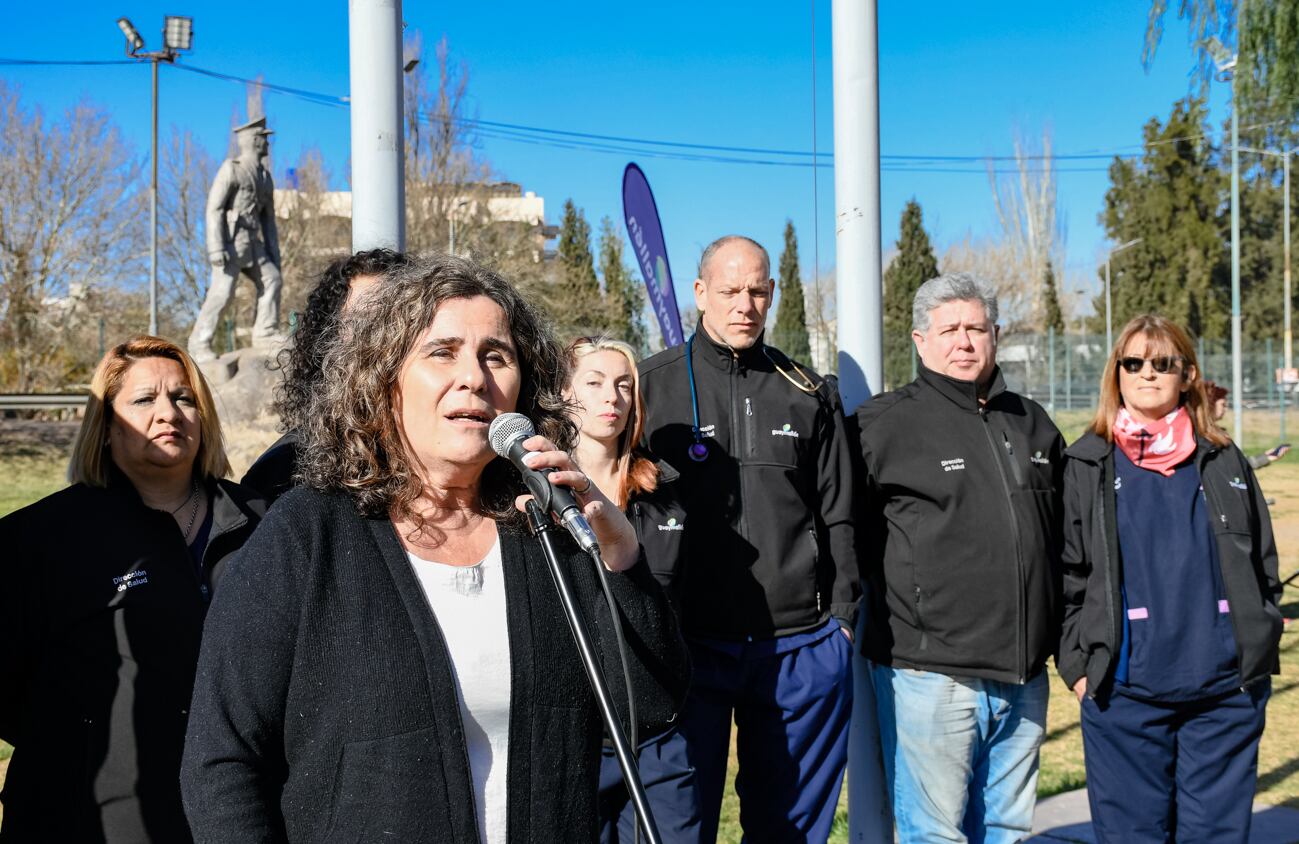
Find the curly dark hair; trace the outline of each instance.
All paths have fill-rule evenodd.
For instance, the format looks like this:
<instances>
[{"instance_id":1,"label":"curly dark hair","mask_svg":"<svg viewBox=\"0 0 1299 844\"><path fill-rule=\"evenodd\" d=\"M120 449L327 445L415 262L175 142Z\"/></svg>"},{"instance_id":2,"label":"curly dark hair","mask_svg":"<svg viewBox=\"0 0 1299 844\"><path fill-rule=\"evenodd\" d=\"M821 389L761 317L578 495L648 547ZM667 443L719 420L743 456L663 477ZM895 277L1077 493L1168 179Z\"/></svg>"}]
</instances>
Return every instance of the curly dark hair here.
<instances>
[{"instance_id":1,"label":"curly dark hair","mask_svg":"<svg viewBox=\"0 0 1299 844\"><path fill-rule=\"evenodd\" d=\"M568 378L568 358L540 311L527 302L511 284L492 271L472 261L439 253L410 258L405 266L390 273L384 285L373 292L349 320L350 331L334 333L324 353L322 375L303 420L303 444L296 477L305 485L317 489L342 491L352 497L361 512L369 516L395 515L423 525L413 506L423 490L422 481L403 442L392 405L402 367L443 302L486 295L504 310L519 361L521 386L516 410L532 419L537 430L565 451L575 443L577 431L562 393ZM481 476L478 505L481 513L504 523L520 517L512 503L525 490L518 472L510 462L499 458L489 463Z\"/></svg>"},{"instance_id":2,"label":"curly dark hair","mask_svg":"<svg viewBox=\"0 0 1299 844\"><path fill-rule=\"evenodd\" d=\"M293 336L292 344L280 352L277 358L279 368L286 374L275 390L274 408L281 421L281 430L286 431L300 427L307 407L320 379L325 346L335 333L339 315L346 300L352 280L360 276L381 276L406 264L409 258L401 253L382 248L360 252L331 262L324 270L309 296Z\"/></svg>"}]
</instances>

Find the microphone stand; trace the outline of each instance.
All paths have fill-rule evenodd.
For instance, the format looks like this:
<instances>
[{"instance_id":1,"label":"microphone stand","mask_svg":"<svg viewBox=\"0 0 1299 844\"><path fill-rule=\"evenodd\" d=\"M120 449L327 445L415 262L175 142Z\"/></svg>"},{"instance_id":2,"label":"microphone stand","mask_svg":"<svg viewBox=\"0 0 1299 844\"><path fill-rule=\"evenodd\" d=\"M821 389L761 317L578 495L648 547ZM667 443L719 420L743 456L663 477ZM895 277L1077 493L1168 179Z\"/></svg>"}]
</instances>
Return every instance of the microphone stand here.
<instances>
[{"instance_id":1,"label":"microphone stand","mask_svg":"<svg viewBox=\"0 0 1299 844\"><path fill-rule=\"evenodd\" d=\"M532 532L539 540L557 590L558 595L606 728L614 745L614 749L640 825L649 844L662 844L641 780L633 749L621 724L595 652L590 633L574 594L568 573L560 566L553 533L560 530L533 499L527 502L528 521Z\"/></svg>"}]
</instances>

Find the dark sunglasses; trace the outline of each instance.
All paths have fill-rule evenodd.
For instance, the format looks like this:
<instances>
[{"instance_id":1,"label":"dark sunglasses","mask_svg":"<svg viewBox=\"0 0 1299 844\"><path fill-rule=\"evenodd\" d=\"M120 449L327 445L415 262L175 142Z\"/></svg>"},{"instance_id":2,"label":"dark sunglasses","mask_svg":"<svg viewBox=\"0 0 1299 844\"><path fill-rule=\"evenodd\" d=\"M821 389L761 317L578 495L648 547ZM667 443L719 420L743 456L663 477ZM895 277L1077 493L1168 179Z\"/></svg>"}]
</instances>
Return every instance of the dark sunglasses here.
<instances>
[{"instance_id":1,"label":"dark sunglasses","mask_svg":"<svg viewBox=\"0 0 1299 844\"><path fill-rule=\"evenodd\" d=\"M1135 375L1143 371L1146 362L1150 363L1154 372L1158 374L1181 373L1184 362L1183 358L1176 356L1161 356L1149 359L1134 356L1121 358L1117 364L1127 373Z\"/></svg>"}]
</instances>

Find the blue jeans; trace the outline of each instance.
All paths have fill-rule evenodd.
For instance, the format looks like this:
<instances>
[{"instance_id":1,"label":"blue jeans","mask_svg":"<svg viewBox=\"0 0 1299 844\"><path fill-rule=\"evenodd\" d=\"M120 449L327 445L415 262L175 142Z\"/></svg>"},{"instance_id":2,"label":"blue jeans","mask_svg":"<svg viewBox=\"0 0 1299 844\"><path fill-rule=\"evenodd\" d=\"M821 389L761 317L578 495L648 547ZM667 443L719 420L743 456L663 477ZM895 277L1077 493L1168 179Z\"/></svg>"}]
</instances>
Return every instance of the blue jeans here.
<instances>
[{"instance_id":1,"label":"blue jeans","mask_svg":"<svg viewBox=\"0 0 1299 844\"><path fill-rule=\"evenodd\" d=\"M873 665L882 749L899 842L1015 842L1027 837L1031 829L1038 772L1038 752L1045 733L1048 693L1046 671L1041 671L1024 685Z\"/></svg>"}]
</instances>

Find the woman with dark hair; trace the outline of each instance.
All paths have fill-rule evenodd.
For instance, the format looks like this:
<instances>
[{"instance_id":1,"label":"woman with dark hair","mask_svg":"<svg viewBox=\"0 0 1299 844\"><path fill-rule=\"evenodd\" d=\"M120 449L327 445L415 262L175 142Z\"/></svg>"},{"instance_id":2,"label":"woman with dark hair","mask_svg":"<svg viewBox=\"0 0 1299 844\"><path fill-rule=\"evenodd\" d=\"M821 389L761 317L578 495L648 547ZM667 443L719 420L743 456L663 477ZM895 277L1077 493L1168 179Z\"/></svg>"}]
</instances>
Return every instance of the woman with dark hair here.
<instances>
[{"instance_id":1,"label":"woman with dark hair","mask_svg":"<svg viewBox=\"0 0 1299 844\"><path fill-rule=\"evenodd\" d=\"M258 458L241 479L241 484L255 489L272 502L292 487L298 456L299 432L304 416L320 380L325 349L336 332L342 314L354 305L388 273L404 265L408 259L404 254L385 249L373 249L335 260L327 266L310 295L292 338L292 345L280 352L278 362L285 375L276 390L274 410L278 414L283 435Z\"/></svg>"},{"instance_id":2,"label":"woman with dark hair","mask_svg":"<svg viewBox=\"0 0 1299 844\"><path fill-rule=\"evenodd\" d=\"M652 573L671 595L683 551L685 515L675 487L680 474L664 461L655 462L639 448L645 416L634 350L624 342L603 336L578 338L569 348L570 378L564 394L572 406L579 435L571 453L576 464L633 523ZM642 741L638 750L641 777L663 841L697 841L701 822L695 772L688 759L685 739L675 728ZM636 818L612 746L606 741L602 759L599 801L601 842L633 841Z\"/></svg>"},{"instance_id":3,"label":"woman with dark hair","mask_svg":"<svg viewBox=\"0 0 1299 844\"><path fill-rule=\"evenodd\" d=\"M1248 461L1215 422L1190 338L1181 327L1157 315L1142 315L1129 322L1121 332L1102 377L1099 407L1088 432L1066 451L1065 481L1064 618L1058 661L1059 673L1080 699L1088 791L1094 830L1102 842L1247 841L1271 673L1277 673L1280 632L1278 563L1268 511Z\"/></svg>"},{"instance_id":4,"label":"woman with dark hair","mask_svg":"<svg viewBox=\"0 0 1299 844\"><path fill-rule=\"evenodd\" d=\"M191 838L181 804L178 776L204 616L230 557L251 534L265 507L231 481L216 408L205 380L186 351L159 337L141 336L111 348L97 366L67 475L72 485L0 520L0 737L15 747L4 787L2 841L184 842Z\"/></svg>"},{"instance_id":5,"label":"woman with dark hair","mask_svg":"<svg viewBox=\"0 0 1299 844\"><path fill-rule=\"evenodd\" d=\"M685 692L686 659L668 600L645 565L631 524L566 454L575 433L561 393L568 372L563 352L535 312L508 283L475 263L435 254L412 262L373 291L324 355L324 377L304 416L301 487L283 496L236 563L232 587L213 608L204 640L182 778L187 814L202 841L435 840L470 842L589 840L595 837L600 719L540 549L516 508L524 488L514 464L495 458L486 435L500 413L523 412L541 433L524 442L532 468L552 468L551 483L572 488L600 542L611 590L625 629L641 730L648 735L672 720ZM618 654L595 566L562 535L561 548L608 673L617 677ZM626 712L620 682L613 693Z\"/></svg>"}]
</instances>

